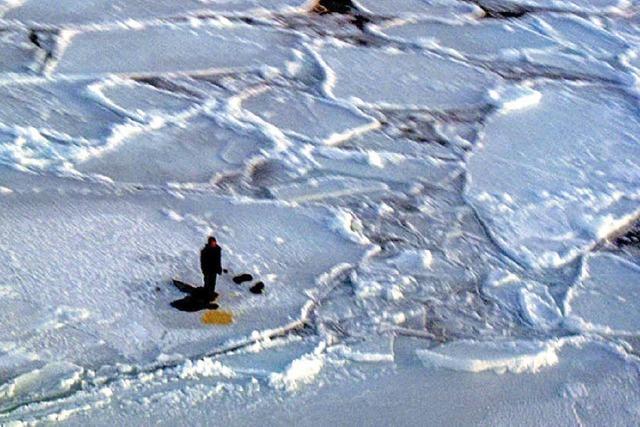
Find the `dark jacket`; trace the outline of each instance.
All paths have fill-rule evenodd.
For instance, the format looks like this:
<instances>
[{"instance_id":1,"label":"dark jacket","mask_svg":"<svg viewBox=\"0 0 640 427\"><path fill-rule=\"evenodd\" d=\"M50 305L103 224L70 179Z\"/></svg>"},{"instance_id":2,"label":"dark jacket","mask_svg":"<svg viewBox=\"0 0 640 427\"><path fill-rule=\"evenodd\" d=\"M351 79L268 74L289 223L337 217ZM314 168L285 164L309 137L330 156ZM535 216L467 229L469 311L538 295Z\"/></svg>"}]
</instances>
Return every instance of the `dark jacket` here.
<instances>
[{"instance_id":1,"label":"dark jacket","mask_svg":"<svg viewBox=\"0 0 640 427\"><path fill-rule=\"evenodd\" d=\"M203 274L222 274L221 261L221 250L220 246L214 247L207 245L201 250L200 256L201 268Z\"/></svg>"}]
</instances>

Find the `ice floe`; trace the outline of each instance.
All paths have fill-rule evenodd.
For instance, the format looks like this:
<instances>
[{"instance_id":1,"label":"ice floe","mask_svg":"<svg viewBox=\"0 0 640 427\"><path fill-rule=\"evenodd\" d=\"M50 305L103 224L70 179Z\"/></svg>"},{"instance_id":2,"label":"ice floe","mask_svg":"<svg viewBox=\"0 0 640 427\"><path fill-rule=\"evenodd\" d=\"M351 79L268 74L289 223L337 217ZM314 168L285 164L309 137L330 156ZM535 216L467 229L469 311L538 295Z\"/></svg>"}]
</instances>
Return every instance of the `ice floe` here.
<instances>
[{"instance_id":1,"label":"ice floe","mask_svg":"<svg viewBox=\"0 0 640 427\"><path fill-rule=\"evenodd\" d=\"M513 57L520 52L532 50L544 50L558 46L554 40L539 33L518 22L491 20L482 20L477 22L450 24L450 23L425 20L427 21L411 21L407 22L397 21L374 29L389 38L400 41L415 43L421 46L439 50L457 56L495 60Z\"/></svg>"},{"instance_id":2,"label":"ice floe","mask_svg":"<svg viewBox=\"0 0 640 427\"><path fill-rule=\"evenodd\" d=\"M414 16L445 19L455 20L472 19L483 15L483 11L478 6L453 0L355 0L354 3L358 8L367 13L379 16L391 17L404 16Z\"/></svg>"},{"instance_id":3,"label":"ice floe","mask_svg":"<svg viewBox=\"0 0 640 427\"><path fill-rule=\"evenodd\" d=\"M322 276L337 264L358 261L365 250L334 233L327 224L330 214L322 209L304 209L309 215L276 205L246 204L203 196L180 199L170 196L102 196L98 193L60 195L54 192L39 193L17 194L10 205L3 204L2 236L22 244L11 248L11 261L0 264L0 275L17 284L16 295L7 299L5 308L26 322L21 328L31 332L30 339L16 343L27 352L37 350L42 361L67 360L86 366L102 363L106 360L150 362L157 352L191 354L205 353L218 345L241 340L259 329L265 337L299 318L309 298L303 291L323 288ZM199 317L174 310L168 303L180 296L166 280L175 275L197 284L202 280L196 273L197 251L203 235L213 231L225 244L225 266L233 272L249 271L267 281L268 295L256 297L243 292L227 278L220 278L218 287L225 296L225 305L240 321L223 329L209 328L199 323ZM34 315L29 321L19 300L29 297ZM171 221L163 212L168 207L186 219L180 222ZM265 233L286 236L281 246L264 239ZM304 231L302 241L290 233L291 227ZM100 268L86 268L87 260L100 260ZM31 237L44 234L49 236L45 244ZM309 264L307 260L321 258L327 262ZM308 233L313 233L316 244L312 244ZM42 208L33 210L34 199ZM75 201L70 205L60 200Z\"/></svg>"},{"instance_id":4,"label":"ice floe","mask_svg":"<svg viewBox=\"0 0 640 427\"><path fill-rule=\"evenodd\" d=\"M123 117L103 106L91 101L85 82L68 82L60 81L52 82L41 80L35 82L0 85L0 98L5 108L0 109L0 130L13 131L31 129L54 139L85 141L106 138L111 132L114 125L125 121Z\"/></svg>"},{"instance_id":5,"label":"ice floe","mask_svg":"<svg viewBox=\"0 0 640 427\"><path fill-rule=\"evenodd\" d=\"M567 316L566 325L578 331L600 333L609 335L640 335L640 320L637 315L640 298L640 266L613 254L607 253L598 253L587 257L582 276L579 280L568 292L564 303Z\"/></svg>"},{"instance_id":6,"label":"ice floe","mask_svg":"<svg viewBox=\"0 0 640 427\"><path fill-rule=\"evenodd\" d=\"M103 0L96 0L85 2L79 2L72 0L63 0L53 4L45 0L26 0L18 2L0 16L6 21L30 24L57 26L66 26L96 24L102 24L114 22L142 21L151 19L174 18L207 14L221 14L225 15L242 14L266 14L276 12L287 12L302 11L309 4L309 0L276 0L265 4L256 0L209 0L205 1L191 0L177 2L169 0L137 0L131 1L119 0L115 1Z\"/></svg>"},{"instance_id":7,"label":"ice floe","mask_svg":"<svg viewBox=\"0 0 640 427\"><path fill-rule=\"evenodd\" d=\"M283 132L291 136L319 143L330 145L337 144L353 136L366 132L379 126L376 120L358 111L354 108L298 91L292 91L263 87L252 90L242 97L241 106L264 121L276 126Z\"/></svg>"},{"instance_id":8,"label":"ice floe","mask_svg":"<svg viewBox=\"0 0 640 427\"><path fill-rule=\"evenodd\" d=\"M355 47L339 47L327 45L318 50L319 58L326 64L328 77L324 88L331 96L352 102L358 105L385 109L419 109L439 111L456 110L474 110L486 105L484 101L486 90L499 79L458 61L426 53L412 53L389 50Z\"/></svg>"},{"instance_id":9,"label":"ice floe","mask_svg":"<svg viewBox=\"0 0 640 427\"><path fill-rule=\"evenodd\" d=\"M596 21L569 15L541 14L540 16L536 16L532 22L533 25L547 35L573 51L586 56L591 55L598 58L607 59L614 58L623 53L630 48L630 44L620 37L608 30L602 25L598 25Z\"/></svg>"},{"instance_id":10,"label":"ice floe","mask_svg":"<svg viewBox=\"0 0 640 427\"><path fill-rule=\"evenodd\" d=\"M297 203L304 203L325 201L329 199L354 196L371 193L384 192L390 188L387 184L377 181L363 180L344 177L329 177L325 178L311 179L303 183L294 183L271 187L270 192L279 200Z\"/></svg>"},{"instance_id":11,"label":"ice floe","mask_svg":"<svg viewBox=\"0 0 640 427\"><path fill-rule=\"evenodd\" d=\"M608 240L640 216L640 189L638 97L640 28L634 2L625 0L356 0L344 2L295 0L78 1L0 0L0 325L0 398L0 424L207 424L215 413L218 424L285 423L410 424L511 425L534 419L543 424L631 425L639 416L636 282L640 282L635 236ZM199 286L198 250L211 233L222 243L225 273L218 279L219 311L188 314L169 305L185 295L171 284L172 276ZM222 325L206 322L217 313L231 314L234 322ZM258 281L266 286L259 296L248 291ZM239 274L254 279L236 284Z\"/></svg>"},{"instance_id":12,"label":"ice floe","mask_svg":"<svg viewBox=\"0 0 640 427\"><path fill-rule=\"evenodd\" d=\"M637 137L640 128L634 100L619 92L588 86L565 86L549 83L533 87L543 95L537 105L495 116L489 119L476 151L468 161L468 180L466 194L501 247L520 262L535 268L554 267L566 263L637 216L639 212L637 201L640 196L640 166L635 160L640 153Z\"/></svg>"},{"instance_id":13,"label":"ice floe","mask_svg":"<svg viewBox=\"0 0 640 427\"><path fill-rule=\"evenodd\" d=\"M143 76L169 74L206 74L230 72L257 71L268 73L278 69L283 70L286 62L292 59L297 37L294 33L265 28L218 21L209 21L199 26L180 24L169 26L144 26L139 29L119 29L70 33L66 36L67 44L54 68L48 71L54 74L93 76L107 74ZM127 49L121 49L121 43L126 43Z\"/></svg>"},{"instance_id":14,"label":"ice floe","mask_svg":"<svg viewBox=\"0 0 640 427\"><path fill-rule=\"evenodd\" d=\"M372 27L373 31L389 39L441 52L448 55L482 62L483 65L499 72L518 75L524 70L533 75L558 75L570 78L597 79L628 84L630 78L614 66L617 56L627 51L629 45L618 37L587 21L565 16L545 15L539 18L526 20L483 20L476 22L449 23L426 20L393 21Z\"/></svg>"},{"instance_id":15,"label":"ice floe","mask_svg":"<svg viewBox=\"0 0 640 427\"><path fill-rule=\"evenodd\" d=\"M418 180L428 182L435 185L445 182L461 172L461 163L433 158L414 158L395 153L372 151L352 151L329 147L319 147L313 151L313 158L319 170L351 177L399 183L411 184Z\"/></svg>"},{"instance_id":16,"label":"ice floe","mask_svg":"<svg viewBox=\"0 0 640 427\"><path fill-rule=\"evenodd\" d=\"M226 173L242 173L253 157L257 156L261 150L271 149L274 145L260 135L243 134L222 126L206 115L198 115L182 123L170 124L153 131L137 134L125 139L119 144L107 151L102 152L76 164L76 170L89 175L103 175L115 181L146 184L187 183L206 183ZM153 162L154 168L143 167L149 162Z\"/></svg>"},{"instance_id":17,"label":"ice floe","mask_svg":"<svg viewBox=\"0 0 640 427\"><path fill-rule=\"evenodd\" d=\"M155 120L159 117L169 120L173 117L188 110L196 105L197 100L182 94L160 89L130 80L115 77L89 85L87 89L88 94L97 102L112 110L142 122Z\"/></svg>"}]
</instances>

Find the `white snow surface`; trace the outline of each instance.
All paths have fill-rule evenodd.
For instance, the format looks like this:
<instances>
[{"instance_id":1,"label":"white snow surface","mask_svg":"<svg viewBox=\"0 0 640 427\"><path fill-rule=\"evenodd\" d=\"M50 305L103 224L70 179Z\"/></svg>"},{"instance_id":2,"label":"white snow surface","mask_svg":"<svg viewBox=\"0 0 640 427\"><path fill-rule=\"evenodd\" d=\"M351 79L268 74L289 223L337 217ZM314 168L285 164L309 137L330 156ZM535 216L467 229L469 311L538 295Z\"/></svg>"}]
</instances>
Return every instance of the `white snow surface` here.
<instances>
[{"instance_id":1,"label":"white snow surface","mask_svg":"<svg viewBox=\"0 0 640 427\"><path fill-rule=\"evenodd\" d=\"M640 29L635 0L356 0L352 2L291 0L131 0L0 0L0 425L502 425L635 425L640 417L640 266L640 120L638 116ZM171 281L172 277L200 286L199 252L208 235L215 235L222 247L224 273L218 277L216 309L232 315L231 324L215 324L215 306L182 311L170 304L186 297ZM259 280L266 286L259 296L248 291ZM234 276L250 273L253 280L236 285Z\"/></svg>"},{"instance_id":2,"label":"white snow surface","mask_svg":"<svg viewBox=\"0 0 640 427\"><path fill-rule=\"evenodd\" d=\"M489 119L476 150L469 160L466 196L476 208L500 246L516 260L533 268L558 267L574 259L584 251L631 221L640 214L640 164L635 160L640 154L640 121L637 115L636 101L624 93L580 85L559 85L555 83L546 83L533 88L543 94L537 105L528 108L506 111ZM608 106L603 112L596 107L604 104Z\"/></svg>"},{"instance_id":3,"label":"white snow surface","mask_svg":"<svg viewBox=\"0 0 640 427\"><path fill-rule=\"evenodd\" d=\"M439 111L476 109L483 106L486 90L494 84L491 77L485 73L455 60L441 57L425 52L417 53L356 47L345 47L323 46L318 53L321 60L326 65L328 77L324 87L327 93L336 98L353 102L357 105L374 108L401 109L409 108ZM456 75L457 79L451 79L451 75Z\"/></svg>"},{"instance_id":4,"label":"white snow surface","mask_svg":"<svg viewBox=\"0 0 640 427\"><path fill-rule=\"evenodd\" d=\"M637 335L640 330L640 319L634 314L637 313L638 295L640 291L640 266L613 254L605 253L599 253L587 258L582 276L579 281L569 291L564 302L568 318L567 322L571 328L586 332L593 331L608 335Z\"/></svg>"},{"instance_id":5,"label":"white snow surface","mask_svg":"<svg viewBox=\"0 0 640 427\"><path fill-rule=\"evenodd\" d=\"M143 26L139 28L81 32L69 32L64 49L59 60L51 71L56 74L89 76L102 74L147 75L186 73L214 73L281 68L290 57L295 43L295 35L287 32L238 24L230 24L226 21L212 21L199 25L174 25L170 27L162 25ZM121 48L122 43L128 44L126 49ZM100 50L100 55L95 55L96 50Z\"/></svg>"}]
</instances>

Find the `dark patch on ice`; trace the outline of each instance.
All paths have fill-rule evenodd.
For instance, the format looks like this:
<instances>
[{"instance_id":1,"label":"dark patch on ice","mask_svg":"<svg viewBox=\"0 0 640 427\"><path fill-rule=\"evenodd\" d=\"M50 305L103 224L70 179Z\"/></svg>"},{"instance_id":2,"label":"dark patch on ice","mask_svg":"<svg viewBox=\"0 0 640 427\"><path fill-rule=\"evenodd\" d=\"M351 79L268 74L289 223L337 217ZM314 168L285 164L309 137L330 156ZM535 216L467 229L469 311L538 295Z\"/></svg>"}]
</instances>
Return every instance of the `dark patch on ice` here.
<instances>
[{"instance_id":1,"label":"dark patch on ice","mask_svg":"<svg viewBox=\"0 0 640 427\"><path fill-rule=\"evenodd\" d=\"M179 310L186 312L194 312L204 310L214 310L218 308L218 304L211 301L207 298L206 292L203 287L198 287L176 280L172 280L173 284L182 292L188 294L188 296L174 301L170 303L171 306ZM214 299L219 295L216 293Z\"/></svg>"},{"instance_id":2,"label":"dark patch on ice","mask_svg":"<svg viewBox=\"0 0 640 427\"><path fill-rule=\"evenodd\" d=\"M42 72L46 68L48 63L53 59L53 54L55 46L56 33L52 31L47 31L30 28L28 35L28 41L38 49L45 53L44 58L41 59L38 72Z\"/></svg>"},{"instance_id":3,"label":"dark patch on ice","mask_svg":"<svg viewBox=\"0 0 640 427\"><path fill-rule=\"evenodd\" d=\"M322 14L338 13L339 14L352 14L357 11L355 6L351 0L319 0L314 6L312 10L313 13Z\"/></svg>"},{"instance_id":4,"label":"dark patch on ice","mask_svg":"<svg viewBox=\"0 0 640 427\"><path fill-rule=\"evenodd\" d=\"M39 48L43 48L42 47L38 33L34 30L32 29L29 33L29 38L30 42Z\"/></svg>"},{"instance_id":5,"label":"dark patch on ice","mask_svg":"<svg viewBox=\"0 0 640 427\"><path fill-rule=\"evenodd\" d=\"M253 276L250 274L246 273L235 276L235 277L232 279L234 283L239 284L241 284L245 282L251 281L253 280Z\"/></svg>"},{"instance_id":6,"label":"dark patch on ice","mask_svg":"<svg viewBox=\"0 0 640 427\"><path fill-rule=\"evenodd\" d=\"M219 308L218 304L208 301L204 299L197 298L193 296L188 296L181 299L171 302L170 305L175 308L181 311L186 312L195 312L205 310L215 310Z\"/></svg>"},{"instance_id":7,"label":"dark patch on ice","mask_svg":"<svg viewBox=\"0 0 640 427\"><path fill-rule=\"evenodd\" d=\"M640 248L640 221L637 221L625 234L618 237L614 240L614 244L619 248L624 247L631 247Z\"/></svg>"},{"instance_id":8,"label":"dark patch on ice","mask_svg":"<svg viewBox=\"0 0 640 427\"><path fill-rule=\"evenodd\" d=\"M195 286L186 283L178 280L173 280L172 282L174 286L180 290L182 292L192 295L197 292L199 288Z\"/></svg>"},{"instance_id":9,"label":"dark patch on ice","mask_svg":"<svg viewBox=\"0 0 640 427\"><path fill-rule=\"evenodd\" d=\"M524 17L529 12L523 9L507 10L490 10L483 8L485 14L485 18L494 19L518 19Z\"/></svg>"},{"instance_id":10,"label":"dark patch on ice","mask_svg":"<svg viewBox=\"0 0 640 427\"><path fill-rule=\"evenodd\" d=\"M320 15L335 14L345 15L349 16L351 23L361 31L365 31L366 24L370 22L369 18L363 15L352 2L351 0L318 0L312 9L312 13Z\"/></svg>"},{"instance_id":11,"label":"dark patch on ice","mask_svg":"<svg viewBox=\"0 0 640 427\"><path fill-rule=\"evenodd\" d=\"M258 294L262 294L264 290L265 286L263 282L261 281L259 281L249 289L251 293Z\"/></svg>"},{"instance_id":12,"label":"dark patch on ice","mask_svg":"<svg viewBox=\"0 0 640 427\"><path fill-rule=\"evenodd\" d=\"M268 187L289 182L295 174L290 170L288 165L278 160L265 160L256 162L250 166L249 174L252 185L259 187Z\"/></svg>"},{"instance_id":13,"label":"dark patch on ice","mask_svg":"<svg viewBox=\"0 0 640 427\"><path fill-rule=\"evenodd\" d=\"M181 94L192 98L199 99L203 99L202 95L174 82L164 78L156 77L142 77L138 78L134 78L133 80L139 83L148 85L165 92Z\"/></svg>"},{"instance_id":14,"label":"dark patch on ice","mask_svg":"<svg viewBox=\"0 0 640 427\"><path fill-rule=\"evenodd\" d=\"M499 5L481 0L471 0L470 2L476 5L483 10L486 19L517 19L522 17L531 12L531 11L523 7L516 5Z\"/></svg>"}]
</instances>

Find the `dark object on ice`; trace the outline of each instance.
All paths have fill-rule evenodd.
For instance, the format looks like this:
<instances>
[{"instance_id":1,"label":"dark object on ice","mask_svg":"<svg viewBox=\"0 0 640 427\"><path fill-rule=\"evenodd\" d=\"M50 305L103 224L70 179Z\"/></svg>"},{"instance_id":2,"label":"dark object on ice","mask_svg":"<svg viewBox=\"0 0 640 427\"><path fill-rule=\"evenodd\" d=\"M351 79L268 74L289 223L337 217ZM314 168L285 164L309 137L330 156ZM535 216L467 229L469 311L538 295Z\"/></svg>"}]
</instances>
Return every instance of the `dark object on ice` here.
<instances>
[{"instance_id":1,"label":"dark object on ice","mask_svg":"<svg viewBox=\"0 0 640 427\"><path fill-rule=\"evenodd\" d=\"M637 221L631 228L627 230L625 234L616 238L614 242L617 248L626 247L635 247L640 248L640 221Z\"/></svg>"},{"instance_id":2,"label":"dark object on ice","mask_svg":"<svg viewBox=\"0 0 640 427\"><path fill-rule=\"evenodd\" d=\"M204 277L204 287L210 295L214 295L215 291L217 275L222 274L221 261L221 248L217 243L215 237L210 236L207 243L201 251L200 256L201 270Z\"/></svg>"},{"instance_id":3,"label":"dark object on ice","mask_svg":"<svg viewBox=\"0 0 640 427\"><path fill-rule=\"evenodd\" d=\"M351 0L318 0L314 6L312 10L314 13L323 14L337 13L340 14L350 14L357 10L353 4Z\"/></svg>"},{"instance_id":4,"label":"dark object on ice","mask_svg":"<svg viewBox=\"0 0 640 427\"><path fill-rule=\"evenodd\" d=\"M178 280L173 278L172 282L180 291L185 293L192 294L197 291L198 287L194 286Z\"/></svg>"},{"instance_id":5,"label":"dark object on ice","mask_svg":"<svg viewBox=\"0 0 640 427\"><path fill-rule=\"evenodd\" d=\"M208 301L196 298L192 296L188 296L181 299L171 302L170 305L175 308L181 311L188 312L194 312L204 310L215 310L219 308L218 304Z\"/></svg>"},{"instance_id":6,"label":"dark object on ice","mask_svg":"<svg viewBox=\"0 0 640 427\"><path fill-rule=\"evenodd\" d=\"M29 39L31 43L32 43L39 48L42 48L39 38L38 34L33 30L31 30L29 34Z\"/></svg>"},{"instance_id":7,"label":"dark object on ice","mask_svg":"<svg viewBox=\"0 0 640 427\"><path fill-rule=\"evenodd\" d=\"M207 290L203 287L198 287L181 281L173 278L172 282L180 291L189 294L189 295L199 299L204 299L208 297ZM213 292L210 299L212 301L216 299L220 295L216 292Z\"/></svg>"},{"instance_id":8,"label":"dark object on ice","mask_svg":"<svg viewBox=\"0 0 640 427\"><path fill-rule=\"evenodd\" d=\"M353 3L351 0L318 0L311 10L311 12L319 15L338 14L348 16L351 23L364 32L366 24L370 22L369 18L359 12L358 8Z\"/></svg>"},{"instance_id":9,"label":"dark object on ice","mask_svg":"<svg viewBox=\"0 0 640 427\"><path fill-rule=\"evenodd\" d=\"M189 312L193 312L208 309L217 309L218 305L213 302L219 295L218 293L209 294L209 292L204 287L197 287L175 279L171 282L181 291L188 294L188 296L170 303L171 306L182 311Z\"/></svg>"},{"instance_id":10,"label":"dark object on ice","mask_svg":"<svg viewBox=\"0 0 640 427\"><path fill-rule=\"evenodd\" d=\"M245 274L238 275L232 278L233 282L237 284L241 284L245 282L251 281L253 280L253 276L250 274L245 273Z\"/></svg>"},{"instance_id":11,"label":"dark object on ice","mask_svg":"<svg viewBox=\"0 0 640 427\"><path fill-rule=\"evenodd\" d=\"M249 289L251 293L256 294L262 294L265 287L264 283L261 281L259 281L253 286Z\"/></svg>"}]
</instances>

